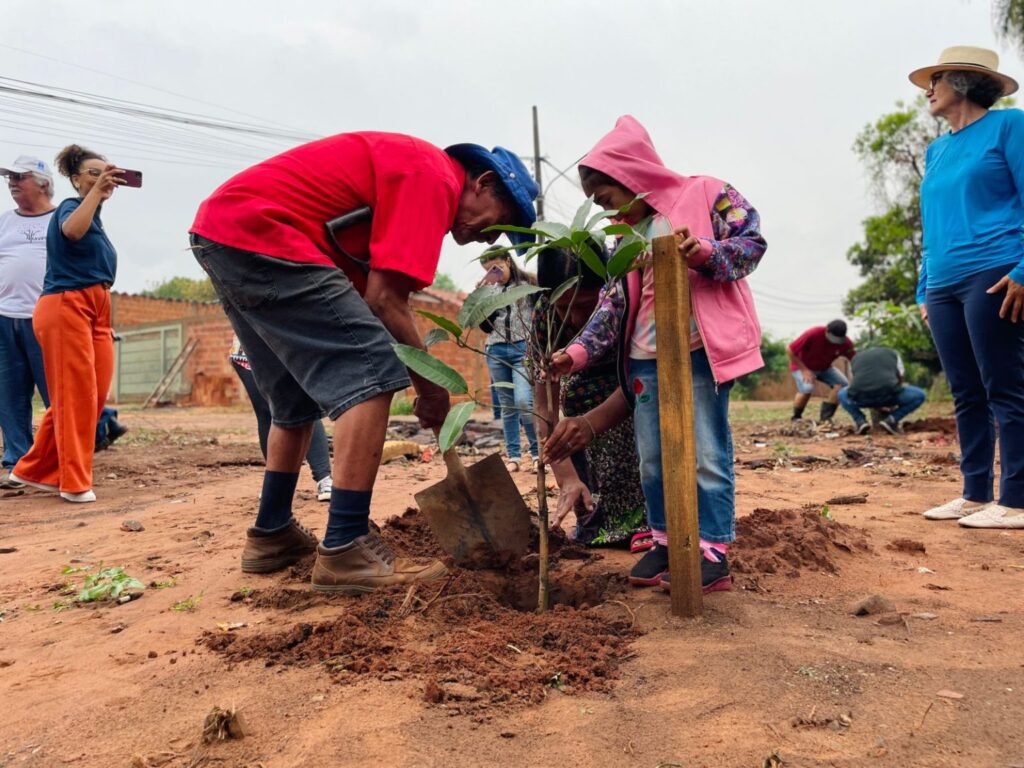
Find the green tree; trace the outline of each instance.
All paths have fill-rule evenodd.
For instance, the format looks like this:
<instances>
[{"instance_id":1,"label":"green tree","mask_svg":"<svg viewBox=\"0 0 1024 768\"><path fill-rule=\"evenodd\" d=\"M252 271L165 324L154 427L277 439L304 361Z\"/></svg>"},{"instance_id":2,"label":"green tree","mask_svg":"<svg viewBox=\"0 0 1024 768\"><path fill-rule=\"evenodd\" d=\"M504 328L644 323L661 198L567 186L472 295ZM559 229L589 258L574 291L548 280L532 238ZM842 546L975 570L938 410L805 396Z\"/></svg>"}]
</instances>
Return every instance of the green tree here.
<instances>
[{"instance_id":1,"label":"green tree","mask_svg":"<svg viewBox=\"0 0 1024 768\"><path fill-rule=\"evenodd\" d=\"M434 280L430 287L445 291L458 293L460 290L454 280L449 274L442 272L438 272L436 275Z\"/></svg>"},{"instance_id":2,"label":"green tree","mask_svg":"<svg viewBox=\"0 0 1024 768\"><path fill-rule=\"evenodd\" d=\"M1024 56L1024 0L993 0L993 13L995 30L998 36L1016 46L1019 54Z\"/></svg>"},{"instance_id":3,"label":"green tree","mask_svg":"<svg viewBox=\"0 0 1024 768\"><path fill-rule=\"evenodd\" d=\"M847 314L855 314L861 303L884 301L901 305L914 303L922 250L919 187L924 173L924 159L928 144L941 133L941 122L929 114L925 97L920 96L911 104L897 102L895 111L884 115L864 128L855 140L853 149L863 164L868 176L871 193L881 212L863 220L864 237L847 251L847 260L858 268L865 282L848 292L842 307Z\"/></svg>"},{"instance_id":4,"label":"green tree","mask_svg":"<svg viewBox=\"0 0 1024 768\"><path fill-rule=\"evenodd\" d=\"M155 298L166 299L175 299L204 302L217 301L218 298L209 278L205 277L196 279L180 276L175 276L157 284L142 293L143 295Z\"/></svg>"}]
</instances>

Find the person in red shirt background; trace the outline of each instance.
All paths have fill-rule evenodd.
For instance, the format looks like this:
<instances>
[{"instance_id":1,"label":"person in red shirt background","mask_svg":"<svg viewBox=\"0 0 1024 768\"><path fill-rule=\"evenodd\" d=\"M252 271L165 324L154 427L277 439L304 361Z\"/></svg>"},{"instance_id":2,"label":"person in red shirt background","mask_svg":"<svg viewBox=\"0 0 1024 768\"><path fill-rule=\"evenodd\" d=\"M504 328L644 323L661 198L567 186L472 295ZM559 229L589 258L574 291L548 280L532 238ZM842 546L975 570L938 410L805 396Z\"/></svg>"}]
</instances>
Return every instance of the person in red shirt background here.
<instances>
[{"instance_id":1,"label":"person in red shirt background","mask_svg":"<svg viewBox=\"0 0 1024 768\"><path fill-rule=\"evenodd\" d=\"M448 392L404 368L391 347L394 341L423 348L407 298L433 282L444 236L450 232L457 243L495 242L500 233L483 231L496 224L528 226L534 222L537 187L519 158L506 149L459 143L444 150L409 135L375 132L338 134L294 148L231 177L201 204L190 232L193 253L209 276L249 360L256 383L270 405L272 417L262 495L255 525L248 529L241 560L243 572L264 573L282 569L312 551L318 552L311 580L315 590L351 594L371 591L379 586L440 578L446 571L442 562L398 558L369 523L370 501L386 431L392 394L412 384L417 393L414 411L424 428L440 428L449 410ZM326 534L322 542L295 520L291 509L298 473L309 444L313 424L325 414L334 420L333 484ZM358 223L329 235L326 222L354 213ZM526 238L510 235L515 245Z\"/></svg>"},{"instance_id":2,"label":"person in red shirt background","mask_svg":"<svg viewBox=\"0 0 1024 768\"><path fill-rule=\"evenodd\" d=\"M812 394L815 380L823 382L830 387L829 399L821 403L820 421L829 421L835 413L838 405L838 392L849 383L846 377L832 365L836 358L844 357L850 361L856 353L853 342L847 338L847 326L844 320L835 319L826 326L816 326L807 330L787 347L791 370L797 389L794 401L792 420L800 420Z\"/></svg>"}]
</instances>

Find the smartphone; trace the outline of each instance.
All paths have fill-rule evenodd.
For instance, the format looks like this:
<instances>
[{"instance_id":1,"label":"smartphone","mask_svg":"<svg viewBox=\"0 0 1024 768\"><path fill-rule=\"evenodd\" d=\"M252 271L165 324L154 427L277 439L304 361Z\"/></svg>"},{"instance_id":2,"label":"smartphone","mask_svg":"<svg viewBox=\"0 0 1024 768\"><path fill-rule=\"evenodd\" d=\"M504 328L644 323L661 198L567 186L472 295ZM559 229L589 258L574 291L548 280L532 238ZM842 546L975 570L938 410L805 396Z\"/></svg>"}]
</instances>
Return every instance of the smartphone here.
<instances>
[{"instance_id":1,"label":"smartphone","mask_svg":"<svg viewBox=\"0 0 1024 768\"><path fill-rule=\"evenodd\" d=\"M124 179L125 183L123 186L138 188L142 186L142 171L123 169L118 169L122 178Z\"/></svg>"}]
</instances>

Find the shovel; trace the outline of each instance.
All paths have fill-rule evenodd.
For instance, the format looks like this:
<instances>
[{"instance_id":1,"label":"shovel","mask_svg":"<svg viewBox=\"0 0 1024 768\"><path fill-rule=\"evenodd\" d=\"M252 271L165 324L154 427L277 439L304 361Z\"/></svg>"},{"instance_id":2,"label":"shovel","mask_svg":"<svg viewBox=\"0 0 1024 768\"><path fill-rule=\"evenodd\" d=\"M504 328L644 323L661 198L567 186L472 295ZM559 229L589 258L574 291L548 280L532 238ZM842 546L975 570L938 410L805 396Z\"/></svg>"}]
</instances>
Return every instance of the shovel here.
<instances>
[{"instance_id":1,"label":"shovel","mask_svg":"<svg viewBox=\"0 0 1024 768\"><path fill-rule=\"evenodd\" d=\"M473 569L503 567L524 554L529 546L530 512L499 454L495 453L468 467L464 466L453 446L443 455L448 473L445 479L415 494L415 500L443 550L453 557L458 566Z\"/></svg>"}]
</instances>

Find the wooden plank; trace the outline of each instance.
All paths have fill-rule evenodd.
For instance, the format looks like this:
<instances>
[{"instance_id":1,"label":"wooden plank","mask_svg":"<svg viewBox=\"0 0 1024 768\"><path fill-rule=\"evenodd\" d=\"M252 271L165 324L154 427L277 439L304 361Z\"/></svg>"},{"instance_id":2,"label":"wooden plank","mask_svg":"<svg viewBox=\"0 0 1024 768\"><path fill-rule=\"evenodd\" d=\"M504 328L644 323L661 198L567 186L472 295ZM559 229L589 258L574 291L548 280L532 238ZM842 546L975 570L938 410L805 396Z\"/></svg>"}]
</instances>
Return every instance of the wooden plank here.
<instances>
[{"instance_id":1,"label":"wooden plank","mask_svg":"<svg viewBox=\"0 0 1024 768\"><path fill-rule=\"evenodd\" d=\"M675 235L654 238L653 245L655 295L655 319L657 331L658 391L664 499L667 522L672 614L693 617L702 613L702 598L697 500L697 469L695 443L690 348L690 301L688 267L679 254Z\"/></svg>"}]
</instances>

